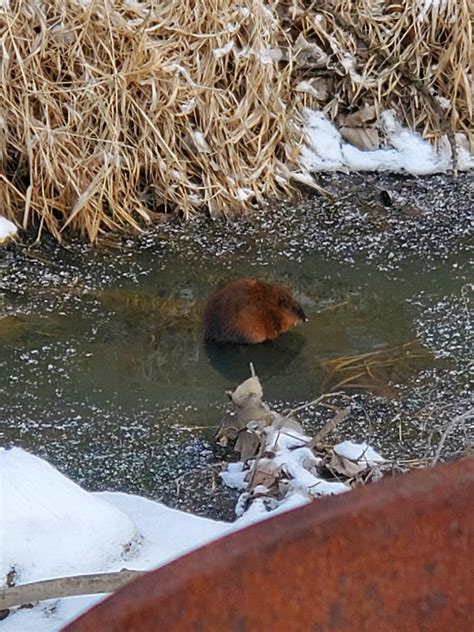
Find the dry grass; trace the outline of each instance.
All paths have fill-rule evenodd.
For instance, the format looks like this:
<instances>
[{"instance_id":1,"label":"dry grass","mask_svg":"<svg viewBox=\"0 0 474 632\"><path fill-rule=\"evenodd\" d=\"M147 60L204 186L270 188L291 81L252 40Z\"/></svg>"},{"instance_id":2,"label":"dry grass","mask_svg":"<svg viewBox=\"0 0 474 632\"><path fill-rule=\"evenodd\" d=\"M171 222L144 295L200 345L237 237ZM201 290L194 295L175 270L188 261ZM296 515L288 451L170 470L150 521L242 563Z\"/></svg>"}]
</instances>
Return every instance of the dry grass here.
<instances>
[{"instance_id":1,"label":"dry grass","mask_svg":"<svg viewBox=\"0 0 474 632\"><path fill-rule=\"evenodd\" d=\"M80 231L93 241L110 231L131 228L177 213L186 218L203 211L216 215L247 211L252 203L288 191L302 140L299 116L303 104L322 107L336 120L366 104L395 108L405 123L436 139L442 132L469 131L472 119L472 97L469 64L472 54L469 0L444 0L421 19L423 1L402 0L395 4L382 1L356 0L304 3L300 1L226 0L120 2L113 0L55 0L48 2L4 0L0 14L1 61L0 110L0 206L2 212L22 225L48 229L58 240L67 227ZM293 90L302 78L325 84L318 97ZM449 100L440 104L433 95ZM315 45L322 54L314 56Z\"/></svg>"},{"instance_id":2,"label":"dry grass","mask_svg":"<svg viewBox=\"0 0 474 632\"><path fill-rule=\"evenodd\" d=\"M10 216L20 217L24 228L38 218L58 239L67 225L82 231L93 241L103 232L154 218L154 212L179 212L187 218L203 208L214 214L248 209L248 200L276 194L289 181L285 165L295 161L297 129L293 128L289 94L290 68L281 69L274 63L261 63L258 52L278 47L283 36L276 19L261 3L241 2L239 11L231 0L126 3L109 0L64 0L42 4L34 0L10 3L10 9L3 14L2 115L5 132L1 146L2 204Z\"/></svg>"},{"instance_id":3,"label":"dry grass","mask_svg":"<svg viewBox=\"0 0 474 632\"><path fill-rule=\"evenodd\" d=\"M323 367L327 373L323 388L329 391L337 391L342 388L347 389L367 390L388 397L396 397L397 391L393 384L414 372L417 368L434 363L434 356L416 341L412 341L395 347L349 356L342 356L323 362Z\"/></svg>"},{"instance_id":4,"label":"dry grass","mask_svg":"<svg viewBox=\"0 0 474 632\"><path fill-rule=\"evenodd\" d=\"M465 132L473 145L473 86L472 70L474 61L472 28L474 16L474 6L470 0L400 0L396 3L385 0L332 0L332 2L311 2L311 11L293 13L293 23L308 44L316 45L327 57L319 68L307 63L307 76L325 79L324 92L328 94L319 100L332 118L343 120L346 114L366 105L375 105L376 112L389 107L394 108L406 126L419 130L425 137L436 140L445 133ZM310 46L305 45L307 53L311 51Z\"/></svg>"}]
</instances>

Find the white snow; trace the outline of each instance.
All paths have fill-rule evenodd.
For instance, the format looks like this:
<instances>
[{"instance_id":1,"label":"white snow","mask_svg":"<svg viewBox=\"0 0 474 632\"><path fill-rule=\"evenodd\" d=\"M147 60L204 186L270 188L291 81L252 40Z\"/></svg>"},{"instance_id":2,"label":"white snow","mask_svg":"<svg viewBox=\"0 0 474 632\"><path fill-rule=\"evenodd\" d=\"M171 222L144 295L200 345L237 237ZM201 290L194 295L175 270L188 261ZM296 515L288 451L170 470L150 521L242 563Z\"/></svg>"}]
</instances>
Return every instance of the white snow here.
<instances>
[{"instance_id":1,"label":"white snow","mask_svg":"<svg viewBox=\"0 0 474 632\"><path fill-rule=\"evenodd\" d=\"M244 464L241 462L234 463L229 463L226 470L220 474L224 482L228 487L236 489L244 489L246 485L245 480L246 474L247 476L247 471L244 471Z\"/></svg>"},{"instance_id":2,"label":"white snow","mask_svg":"<svg viewBox=\"0 0 474 632\"><path fill-rule=\"evenodd\" d=\"M196 100L193 96L193 98L184 102L180 107L180 111L184 114L188 114L192 112L196 106Z\"/></svg>"},{"instance_id":3,"label":"white snow","mask_svg":"<svg viewBox=\"0 0 474 632\"><path fill-rule=\"evenodd\" d=\"M368 467L372 467L385 462L385 459L380 455L371 447L365 442L357 444L347 440L334 446L333 451L340 456L363 463Z\"/></svg>"},{"instance_id":4,"label":"white snow","mask_svg":"<svg viewBox=\"0 0 474 632\"><path fill-rule=\"evenodd\" d=\"M161 565L212 540L220 537L232 529L232 524L212 520L167 507L160 503L143 498L138 496L115 492L102 492L93 494L93 496L106 501L125 514L138 526L143 541L136 559L128 561L127 568L133 569L152 568Z\"/></svg>"},{"instance_id":5,"label":"white snow","mask_svg":"<svg viewBox=\"0 0 474 632\"><path fill-rule=\"evenodd\" d=\"M18 230L15 224L6 218L0 215L0 244L5 241L6 241L15 235L18 231Z\"/></svg>"},{"instance_id":6,"label":"white snow","mask_svg":"<svg viewBox=\"0 0 474 632\"><path fill-rule=\"evenodd\" d=\"M268 496L266 485L260 485L254 490L257 496L248 508L244 506L248 494L242 494L236 513L241 516L232 524L206 519L169 508L159 503L136 496L112 492L90 493L82 489L45 461L18 448L0 450L0 576L4 578L13 567L17 575L17 584L41 579L84 573L114 571L124 568L135 569L152 569L210 541L258 521L306 503L316 496L337 493L349 490L345 484L320 480L315 467L320 461L305 445L308 438L296 432L268 427L267 444L276 450L274 468L282 467L288 477L288 492L282 502ZM67 597L40 603L31 609L16 610L0 623L1 632L52 632L58 630L104 596ZM241 463L231 465L223 477L230 486L243 489L246 484L244 477L248 472ZM373 456L366 450L367 459Z\"/></svg>"},{"instance_id":7,"label":"white snow","mask_svg":"<svg viewBox=\"0 0 474 632\"><path fill-rule=\"evenodd\" d=\"M133 522L123 513L102 500L92 496L61 474L46 462L20 449L0 449L2 553L0 559L0 577L4 577L14 567L20 583L69 574L100 571L111 566L116 561L123 565L125 545L138 541L138 532Z\"/></svg>"},{"instance_id":8,"label":"white snow","mask_svg":"<svg viewBox=\"0 0 474 632\"><path fill-rule=\"evenodd\" d=\"M275 424L263 428L268 457L260 459L258 471L278 482L285 494L282 501L274 497L261 479L250 494L245 491L241 494L236 509L237 520L231 524L199 517L169 508L159 503L136 496L114 492L88 493L45 461L17 448L6 450L0 448L0 576L4 577L14 568L18 583L74 574L114 571L124 568L145 570L158 567L208 542L261 520L309 502L316 497L347 492L350 488L346 483L322 480L317 469L322 461L307 445L309 438L290 426L281 428L282 418L277 416ZM0 632L55 632L101 599L103 594L52 600L38 604L33 608L14 611L0 625ZM357 468L357 472L383 464L384 459L366 443L356 444L346 441L334 447L334 455L346 466ZM240 463L229 464L222 477L229 486L243 490L247 487L250 461L247 465Z\"/></svg>"},{"instance_id":9,"label":"white snow","mask_svg":"<svg viewBox=\"0 0 474 632\"><path fill-rule=\"evenodd\" d=\"M385 459L365 442L358 444L346 440L333 447L333 457L330 465L337 471L345 474L349 476L355 476L371 468L377 468L385 463Z\"/></svg>"},{"instance_id":10,"label":"white snow","mask_svg":"<svg viewBox=\"0 0 474 632\"><path fill-rule=\"evenodd\" d=\"M344 141L336 128L321 111L304 109L305 123L304 130L306 142L302 148L300 157L302 168L308 172L319 171L344 170L405 172L415 175L423 175L447 171L452 166L451 149L446 138L442 138L438 151L430 142L426 141L417 133L402 127L396 118L394 112L389 110L382 113L381 124L390 146L374 150L362 150ZM466 138L461 134L456 134L459 169L466 170L474 167L474 155L470 153Z\"/></svg>"},{"instance_id":11,"label":"white snow","mask_svg":"<svg viewBox=\"0 0 474 632\"><path fill-rule=\"evenodd\" d=\"M344 483L335 481L326 481L318 475L317 466L321 464L321 459L315 456L312 450L306 446L310 438L294 430L285 427L280 429L274 425L269 425L262 430L265 435L265 452L274 456L258 459L257 470L260 474L265 473L272 482L275 478L286 485L286 492L282 500L277 500L267 487L263 484L256 485L251 492L243 491L236 506L237 526L260 520L309 502L317 497L349 492L350 487ZM225 471L220 474L225 484L234 489L246 490L255 461L252 459L245 465L241 462L228 465Z\"/></svg>"},{"instance_id":12,"label":"white snow","mask_svg":"<svg viewBox=\"0 0 474 632\"><path fill-rule=\"evenodd\" d=\"M241 49L234 47L234 50L237 58L248 58L253 56L260 61L263 65L277 63L283 58L283 51L278 48L263 48L257 49L247 46L246 46Z\"/></svg>"},{"instance_id":13,"label":"white snow","mask_svg":"<svg viewBox=\"0 0 474 632\"><path fill-rule=\"evenodd\" d=\"M8 450L0 449L0 577L4 577L13 567L17 574L17 583L21 583L66 575L119 570L124 567L132 569L149 569L161 565L238 527L234 525L207 519L171 509L161 504L142 498L121 493L88 493L44 461L18 448ZM50 632L58 630L104 596L84 596L43 602L32 609L16 611L0 623L0 632Z\"/></svg>"},{"instance_id":14,"label":"white snow","mask_svg":"<svg viewBox=\"0 0 474 632\"><path fill-rule=\"evenodd\" d=\"M324 90L316 86L310 81L303 80L299 82L295 87L295 91L300 92L304 92L316 98L321 99L324 97Z\"/></svg>"},{"instance_id":15,"label":"white snow","mask_svg":"<svg viewBox=\"0 0 474 632\"><path fill-rule=\"evenodd\" d=\"M320 477L316 468L321 462L306 445L310 438L293 431L289 433L271 430L267 445L277 446L274 460L287 474L289 478L289 488L287 497L295 493L306 496L308 502L315 497L343 493L349 491L350 487L343 483L327 481Z\"/></svg>"},{"instance_id":16,"label":"white snow","mask_svg":"<svg viewBox=\"0 0 474 632\"><path fill-rule=\"evenodd\" d=\"M220 58L225 56L231 52L234 46L234 41L232 40L226 44L222 47L214 49L212 50L213 54L216 58Z\"/></svg>"},{"instance_id":17,"label":"white snow","mask_svg":"<svg viewBox=\"0 0 474 632\"><path fill-rule=\"evenodd\" d=\"M209 153L211 150L205 138L205 134L197 130L193 130L191 133L195 146L199 153Z\"/></svg>"},{"instance_id":18,"label":"white snow","mask_svg":"<svg viewBox=\"0 0 474 632\"><path fill-rule=\"evenodd\" d=\"M239 188L236 192L235 196L237 200L242 201L244 201L248 199L254 195L254 191L252 189L246 188Z\"/></svg>"},{"instance_id":19,"label":"white snow","mask_svg":"<svg viewBox=\"0 0 474 632\"><path fill-rule=\"evenodd\" d=\"M416 0L415 9L418 10L418 21L422 22L424 21L428 21L428 15L431 13L436 14L444 12L449 6L450 0Z\"/></svg>"}]
</instances>

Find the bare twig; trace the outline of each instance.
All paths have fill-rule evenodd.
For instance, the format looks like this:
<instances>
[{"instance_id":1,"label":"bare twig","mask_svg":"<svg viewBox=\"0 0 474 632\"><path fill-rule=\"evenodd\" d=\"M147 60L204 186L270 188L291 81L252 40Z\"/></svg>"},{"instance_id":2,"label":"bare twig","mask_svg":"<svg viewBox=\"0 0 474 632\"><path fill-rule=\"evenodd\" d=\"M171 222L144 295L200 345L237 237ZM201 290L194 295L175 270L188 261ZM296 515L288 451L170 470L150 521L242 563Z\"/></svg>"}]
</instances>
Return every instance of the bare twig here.
<instances>
[{"instance_id":1,"label":"bare twig","mask_svg":"<svg viewBox=\"0 0 474 632\"><path fill-rule=\"evenodd\" d=\"M57 599L65 597L113 592L137 577L143 575L146 571L122 569L116 572L91 574L58 578L39 581L11 587L0 589L0 610L22 605L50 599Z\"/></svg>"},{"instance_id":2,"label":"bare twig","mask_svg":"<svg viewBox=\"0 0 474 632\"><path fill-rule=\"evenodd\" d=\"M323 308L322 308L315 313L320 314L321 314L327 311L332 311L339 308L349 304L349 301L346 300L341 302L334 304L329 305Z\"/></svg>"},{"instance_id":3,"label":"bare twig","mask_svg":"<svg viewBox=\"0 0 474 632\"><path fill-rule=\"evenodd\" d=\"M339 423L349 415L351 408L348 406L340 411L321 428L315 436L311 440L308 444L308 448L313 448L324 439L327 435L331 433Z\"/></svg>"},{"instance_id":4,"label":"bare twig","mask_svg":"<svg viewBox=\"0 0 474 632\"><path fill-rule=\"evenodd\" d=\"M325 399L336 396L340 396L348 398L350 397L345 392L341 391L335 391L337 392L325 393L323 394L316 399L284 412L284 416L280 423L282 427L286 421L296 413L306 409L310 407L315 406L322 402Z\"/></svg>"},{"instance_id":5,"label":"bare twig","mask_svg":"<svg viewBox=\"0 0 474 632\"><path fill-rule=\"evenodd\" d=\"M472 408L455 417L448 423L443 431L434 456L431 462L431 466L435 466L439 459L445 442L447 438L454 428L459 424L463 424L466 420L474 418L474 408Z\"/></svg>"}]
</instances>

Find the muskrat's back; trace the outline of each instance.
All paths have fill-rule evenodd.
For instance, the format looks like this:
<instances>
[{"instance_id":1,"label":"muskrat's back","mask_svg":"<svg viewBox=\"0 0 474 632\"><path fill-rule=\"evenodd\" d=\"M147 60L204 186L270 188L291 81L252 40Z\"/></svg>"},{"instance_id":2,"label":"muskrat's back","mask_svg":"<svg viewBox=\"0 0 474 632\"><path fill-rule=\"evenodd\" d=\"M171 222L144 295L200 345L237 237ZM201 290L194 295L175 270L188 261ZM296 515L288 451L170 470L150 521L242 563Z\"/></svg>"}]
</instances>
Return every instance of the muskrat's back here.
<instances>
[{"instance_id":1,"label":"muskrat's back","mask_svg":"<svg viewBox=\"0 0 474 632\"><path fill-rule=\"evenodd\" d=\"M254 344L263 342L274 338L301 322L307 320L303 310L286 287L276 284L264 282L254 278L242 278L229 283L210 297L207 304L205 314L205 338L220 343L247 343Z\"/></svg>"}]
</instances>

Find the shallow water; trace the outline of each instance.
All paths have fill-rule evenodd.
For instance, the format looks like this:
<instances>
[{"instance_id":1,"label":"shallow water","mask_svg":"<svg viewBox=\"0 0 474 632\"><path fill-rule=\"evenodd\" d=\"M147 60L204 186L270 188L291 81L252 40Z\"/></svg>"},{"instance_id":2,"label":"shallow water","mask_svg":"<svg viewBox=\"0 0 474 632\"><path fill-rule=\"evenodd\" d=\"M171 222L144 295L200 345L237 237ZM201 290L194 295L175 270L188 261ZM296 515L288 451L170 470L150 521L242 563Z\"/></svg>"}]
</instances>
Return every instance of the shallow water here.
<instances>
[{"instance_id":1,"label":"shallow water","mask_svg":"<svg viewBox=\"0 0 474 632\"><path fill-rule=\"evenodd\" d=\"M225 392L247 377L250 360L262 381L266 399L291 404L313 399L344 380L364 392L397 399L396 384L406 384L424 371L455 369L465 358L464 348L441 361L435 333L428 345L419 326L423 316L442 301L459 300L470 281L464 216L469 207L435 211L423 185L415 200L407 193L411 209L417 200L419 213L406 213L374 203L378 191L390 185L402 195L408 181L401 178L368 178L369 186L350 213L330 200L325 202L308 192L297 206L279 205L257 221L232 223L196 221L186 226L162 226L149 235L122 240L119 248L91 248L74 242L63 249L46 239L41 246L11 247L0 252L0 405L2 442L19 444L49 458L79 481L93 488L125 489L160 497L160 481L171 480L194 469L205 468L211 457L206 442L222 415ZM243 275L252 275L289 285L303 305L310 321L271 343L250 347L205 347L202 334L202 311L207 295L224 281ZM347 356L388 350L379 362L361 370L356 362L353 374L328 370ZM327 186L353 188L351 181L327 178ZM464 203L471 186L466 179L457 195ZM185 427L209 426L209 432L189 432ZM376 209L376 224L367 208ZM434 181L445 192L446 181Z\"/></svg>"}]
</instances>

